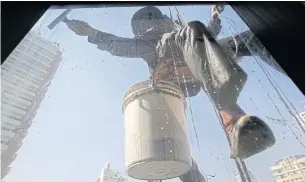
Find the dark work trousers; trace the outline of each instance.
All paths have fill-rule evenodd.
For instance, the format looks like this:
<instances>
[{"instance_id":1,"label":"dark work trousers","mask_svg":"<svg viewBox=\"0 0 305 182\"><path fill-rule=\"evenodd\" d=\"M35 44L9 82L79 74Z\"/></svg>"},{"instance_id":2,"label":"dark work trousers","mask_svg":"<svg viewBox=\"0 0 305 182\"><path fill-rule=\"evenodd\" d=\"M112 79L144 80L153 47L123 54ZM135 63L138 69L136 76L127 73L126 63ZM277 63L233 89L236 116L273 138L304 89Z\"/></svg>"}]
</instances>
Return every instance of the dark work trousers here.
<instances>
[{"instance_id":1,"label":"dark work trousers","mask_svg":"<svg viewBox=\"0 0 305 182\"><path fill-rule=\"evenodd\" d=\"M179 32L175 34L175 41L181 51L184 60L195 78L202 82L202 87L212 100L213 104L217 109L218 111L222 110L238 108L237 100L242 89L247 79L247 75L243 69L231 58L223 51L221 47L209 33L207 30L205 25L198 21L193 21L179 31ZM204 178L200 172L195 162L193 161L192 169L187 173L180 177L181 181L186 182L205 182Z\"/></svg>"},{"instance_id":2,"label":"dark work trousers","mask_svg":"<svg viewBox=\"0 0 305 182\"><path fill-rule=\"evenodd\" d=\"M215 107L219 110L237 106L237 99L247 79L247 75L243 69L231 58L223 51L221 47L209 33L207 30L205 25L198 21L193 21L189 23L177 33L175 35L175 41L182 53L184 60L195 78L203 83L203 88L205 91L211 98Z\"/></svg>"}]
</instances>

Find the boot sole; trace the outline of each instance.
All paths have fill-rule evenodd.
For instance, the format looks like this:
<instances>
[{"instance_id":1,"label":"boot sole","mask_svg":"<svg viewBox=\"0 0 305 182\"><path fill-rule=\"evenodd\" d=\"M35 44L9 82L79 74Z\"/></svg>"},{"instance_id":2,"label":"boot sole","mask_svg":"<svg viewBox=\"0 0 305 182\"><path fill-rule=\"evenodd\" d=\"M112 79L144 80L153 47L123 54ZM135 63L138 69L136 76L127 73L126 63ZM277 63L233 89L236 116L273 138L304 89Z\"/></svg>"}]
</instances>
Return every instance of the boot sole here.
<instances>
[{"instance_id":1,"label":"boot sole","mask_svg":"<svg viewBox=\"0 0 305 182\"><path fill-rule=\"evenodd\" d=\"M231 145L232 155L230 155L234 158L238 158L242 160L243 160L259 153L271 147L275 144L275 139L274 135L272 131L266 123L257 117L255 116L243 116L243 117L239 119L235 126L233 130L233 134L231 139L232 147Z\"/></svg>"}]
</instances>

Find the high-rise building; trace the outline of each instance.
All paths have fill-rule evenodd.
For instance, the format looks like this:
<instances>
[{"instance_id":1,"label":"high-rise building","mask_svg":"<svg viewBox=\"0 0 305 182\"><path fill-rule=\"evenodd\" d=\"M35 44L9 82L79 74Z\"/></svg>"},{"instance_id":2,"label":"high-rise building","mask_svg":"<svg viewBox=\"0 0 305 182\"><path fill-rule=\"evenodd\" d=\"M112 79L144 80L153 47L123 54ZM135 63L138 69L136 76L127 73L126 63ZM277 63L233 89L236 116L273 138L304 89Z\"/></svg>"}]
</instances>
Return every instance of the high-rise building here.
<instances>
[{"instance_id":1,"label":"high-rise building","mask_svg":"<svg viewBox=\"0 0 305 182\"><path fill-rule=\"evenodd\" d=\"M275 182L305 182L305 155L297 155L289 157L280 160L278 161L270 168L272 172L275 179Z\"/></svg>"},{"instance_id":2,"label":"high-rise building","mask_svg":"<svg viewBox=\"0 0 305 182\"><path fill-rule=\"evenodd\" d=\"M97 178L97 182L128 182L128 178L124 176L119 172L115 170L110 169L110 163L107 163L106 167L101 170L101 175Z\"/></svg>"},{"instance_id":3,"label":"high-rise building","mask_svg":"<svg viewBox=\"0 0 305 182\"><path fill-rule=\"evenodd\" d=\"M61 60L62 53L58 45L49 41L38 34L34 32L29 32L1 66L1 99L1 179L4 178L10 169L10 164L13 162L17 155L16 153L22 144L22 141L26 135L38 108L58 67Z\"/></svg>"},{"instance_id":4,"label":"high-rise building","mask_svg":"<svg viewBox=\"0 0 305 182\"><path fill-rule=\"evenodd\" d=\"M234 182L242 182L241 176L240 175L237 169L235 172L235 175ZM248 173L251 180L251 182L257 182L257 181L251 171L248 170Z\"/></svg>"}]
</instances>

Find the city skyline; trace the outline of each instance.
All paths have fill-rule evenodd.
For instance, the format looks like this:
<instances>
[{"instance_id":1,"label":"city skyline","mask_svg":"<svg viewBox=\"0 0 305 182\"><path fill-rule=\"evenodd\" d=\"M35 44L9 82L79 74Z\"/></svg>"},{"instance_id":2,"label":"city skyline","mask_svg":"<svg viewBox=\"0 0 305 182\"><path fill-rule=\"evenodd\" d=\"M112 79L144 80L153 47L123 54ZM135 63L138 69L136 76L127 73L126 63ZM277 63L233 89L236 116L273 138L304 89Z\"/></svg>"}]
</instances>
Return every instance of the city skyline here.
<instances>
[{"instance_id":1,"label":"city skyline","mask_svg":"<svg viewBox=\"0 0 305 182\"><path fill-rule=\"evenodd\" d=\"M46 37L52 42L58 42L63 49L63 59L54 77L44 100L43 100L23 145L19 152L19 157L12 165L12 169L4 182L13 182L22 180L26 182L63 182L69 180L76 182L95 181L96 174L100 172L101 164L110 159L114 168L123 173L125 169L124 160L124 140L123 115L121 109L122 99L127 88L136 83L148 79L149 75L147 65L140 59L131 59L115 57L106 52L99 50L93 45L87 42L87 38L76 35L67 28L66 24L60 23L52 32L45 27L64 10L60 10L48 10L38 22L33 29ZM249 113L257 115L266 120L275 133L277 142L275 146L245 161L249 170L254 174L258 181L270 181L274 178L268 168L276 161L284 157L298 153L303 155L304 147L299 143L305 143L304 138L301 134L297 125L278 96L254 58L246 58L240 64L248 74L248 80L239 100L240 105ZM187 109L188 126L192 155L197 162L204 176L216 174L210 181L233 181L236 167L233 160L229 159L230 153L226 138L214 112L213 107L205 93L201 92L198 96L191 98L191 108ZM69 14L67 18L85 21L95 28L123 37L133 37L130 25L130 18L139 7L131 7L129 8L110 8L76 9ZM299 101L305 100L304 96L289 78L268 68L282 89L300 113L303 104ZM179 9L185 21L199 20L206 23L210 12L210 6L183 6ZM223 31L219 37L224 37L232 35L226 17L234 19L236 29L240 32L248 29L242 21L231 8L226 8L223 14ZM287 123L274 122L267 119L267 116L286 119ZM162 11L168 14L168 7L160 7ZM181 181L176 178L168 181ZM130 182L139 181L128 178Z\"/></svg>"}]
</instances>

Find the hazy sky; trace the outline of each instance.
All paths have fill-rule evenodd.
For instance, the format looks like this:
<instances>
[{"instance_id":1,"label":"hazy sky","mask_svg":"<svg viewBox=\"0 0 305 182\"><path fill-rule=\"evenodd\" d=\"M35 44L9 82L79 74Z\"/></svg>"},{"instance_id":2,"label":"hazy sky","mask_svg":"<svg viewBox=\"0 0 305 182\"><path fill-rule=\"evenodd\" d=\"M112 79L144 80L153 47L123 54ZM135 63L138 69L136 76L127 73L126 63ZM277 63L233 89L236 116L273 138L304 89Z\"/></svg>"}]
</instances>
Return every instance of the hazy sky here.
<instances>
[{"instance_id":1,"label":"hazy sky","mask_svg":"<svg viewBox=\"0 0 305 182\"><path fill-rule=\"evenodd\" d=\"M59 43L64 52L62 61L36 116L22 147L18 152L18 157L12 165L12 169L5 181L11 182L93 182L106 162L111 160L111 167L124 173L124 125L121 107L123 96L127 88L136 83L147 79L149 75L146 63L140 59L130 59L111 56L108 52L104 52L87 42L87 38L78 36L69 30L65 24L61 23L52 32L45 27L64 10L50 10L39 20L34 29L52 41ZM272 102L273 101L298 137L304 144L304 139L296 128L296 123L288 113L278 96L253 58L245 58L241 64L248 74L248 81L240 96L239 103L249 114L257 115L266 120L274 132L277 139L276 146L247 160L246 164L258 180L264 182L273 180L269 168L275 161L287 156L297 154L304 154L304 149L287 126L267 120L266 117L281 118ZM217 174L211 181L220 182L233 180L235 166L234 161L229 158L230 152L225 136L220 126L210 102L204 92L191 99L193 113L200 146L200 151L196 144L191 116L188 111L188 126L193 154L204 174ZM139 7L113 8L80 9L74 10L67 17L85 21L95 28L123 37L133 37L130 25L131 16ZM276 72L271 70L281 88L300 112L303 108L304 95L297 88L290 79ZM199 20L206 23L210 12L210 6L183 6L178 8L185 22ZM248 29L230 7L226 7L222 17L223 31L219 37L229 36L237 32L231 32L225 17L232 18L235 22L234 27L240 32ZM168 7L160 8L165 14L169 15Z\"/></svg>"}]
</instances>

